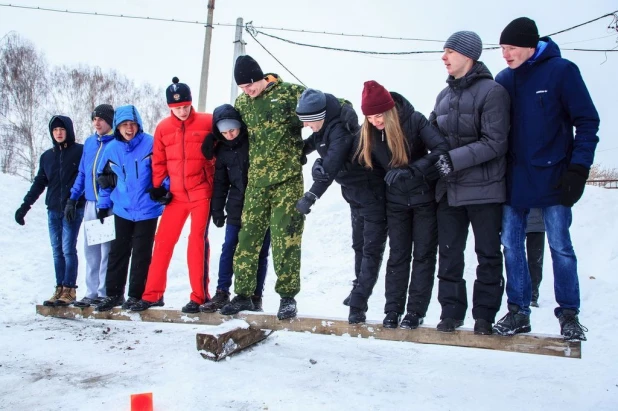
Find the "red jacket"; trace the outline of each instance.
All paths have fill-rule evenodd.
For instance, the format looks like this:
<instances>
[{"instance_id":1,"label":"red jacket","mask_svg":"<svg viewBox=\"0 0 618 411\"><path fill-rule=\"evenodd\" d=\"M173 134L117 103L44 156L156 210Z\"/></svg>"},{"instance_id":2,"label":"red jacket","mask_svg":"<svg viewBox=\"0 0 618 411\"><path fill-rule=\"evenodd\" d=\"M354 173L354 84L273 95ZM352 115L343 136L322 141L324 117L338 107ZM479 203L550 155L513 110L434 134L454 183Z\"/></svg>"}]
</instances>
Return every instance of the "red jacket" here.
<instances>
[{"instance_id":1,"label":"red jacket","mask_svg":"<svg viewBox=\"0 0 618 411\"><path fill-rule=\"evenodd\" d=\"M169 176L170 180L170 190L175 200L186 202L196 201L212 197L214 169L215 160L206 160L201 152L201 145L205 138L212 130L212 114L198 113L192 108L190 115L185 121L180 121L173 113L158 124L154 134L154 142L152 162L152 178L154 188L162 185L164 179Z\"/></svg>"}]
</instances>

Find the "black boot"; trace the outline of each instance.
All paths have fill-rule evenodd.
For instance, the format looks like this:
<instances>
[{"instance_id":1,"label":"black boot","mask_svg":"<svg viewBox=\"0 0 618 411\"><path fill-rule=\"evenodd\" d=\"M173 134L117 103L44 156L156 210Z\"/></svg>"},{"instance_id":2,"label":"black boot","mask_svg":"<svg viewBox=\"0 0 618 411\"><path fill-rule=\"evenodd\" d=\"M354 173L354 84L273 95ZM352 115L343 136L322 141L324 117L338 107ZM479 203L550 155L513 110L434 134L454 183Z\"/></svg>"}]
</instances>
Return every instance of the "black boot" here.
<instances>
[{"instance_id":1,"label":"black boot","mask_svg":"<svg viewBox=\"0 0 618 411\"><path fill-rule=\"evenodd\" d=\"M519 312L519 307L514 304L509 304L508 307L509 312L494 325L493 332L498 335L509 336L520 333L526 333L531 332L530 316Z\"/></svg>"},{"instance_id":2,"label":"black boot","mask_svg":"<svg viewBox=\"0 0 618 411\"><path fill-rule=\"evenodd\" d=\"M475 320L474 330L474 334L479 335L491 335L492 333L492 326L491 322L481 318L479 318Z\"/></svg>"},{"instance_id":3,"label":"black boot","mask_svg":"<svg viewBox=\"0 0 618 411\"><path fill-rule=\"evenodd\" d=\"M419 316L416 312L408 312L404 318L401 322L400 327L404 329L414 329L418 328L419 325L423 324L423 322L424 318Z\"/></svg>"},{"instance_id":4,"label":"black boot","mask_svg":"<svg viewBox=\"0 0 618 411\"><path fill-rule=\"evenodd\" d=\"M134 304L130 307L130 310L135 312L142 311L146 310L152 307L155 307L164 306L164 302L163 298L160 299L154 302L150 302L142 299Z\"/></svg>"},{"instance_id":5,"label":"black boot","mask_svg":"<svg viewBox=\"0 0 618 411\"><path fill-rule=\"evenodd\" d=\"M584 333L588 331L588 329L579 323L577 312L575 310L567 309L563 309L561 313L558 318L561 328L561 334L566 341L586 341L587 339Z\"/></svg>"},{"instance_id":6,"label":"black boot","mask_svg":"<svg viewBox=\"0 0 618 411\"><path fill-rule=\"evenodd\" d=\"M453 332L459 327L463 326L464 321L462 320L458 320L451 318L444 318L438 323L437 327L436 327L438 331L443 332Z\"/></svg>"},{"instance_id":7,"label":"black boot","mask_svg":"<svg viewBox=\"0 0 618 411\"><path fill-rule=\"evenodd\" d=\"M201 312L210 313L215 312L230 302L229 294L230 293L222 290L217 290L215 295L210 301L203 303L205 304L200 305L199 309Z\"/></svg>"},{"instance_id":8,"label":"black boot","mask_svg":"<svg viewBox=\"0 0 618 411\"><path fill-rule=\"evenodd\" d=\"M365 310L360 309L355 307L350 307L349 315L348 320L349 320L349 324L355 324L364 323L366 320L366 315Z\"/></svg>"},{"instance_id":9,"label":"black boot","mask_svg":"<svg viewBox=\"0 0 618 411\"><path fill-rule=\"evenodd\" d=\"M184 313L199 313L200 311L200 305L192 300L183 307L182 307L181 311Z\"/></svg>"},{"instance_id":10,"label":"black boot","mask_svg":"<svg viewBox=\"0 0 618 411\"><path fill-rule=\"evenodd\" d=\"M120 294L121 295L108 296L101 301L95 308L95 310L100 312L104 311L108 311L115 307L120 306L125 302L124 295Z\"/></svg>"},{"instance_id":11,"label":"black boot","mask_svg":"<svg viewBox=\"0 0 618 411\"><path fill-rule=\"evenodd\" d=\"M401 314L398 313L394 311L390 311L388 312L387 312L385 317L383 321L383 327L386 328L397 328L399 324L399 322L401 318Z\"/></svg>"},{"instance_id":12,"label":"black boot","mask_svg":"<svg viewBox=\"0 0 618 411\"><path fill-rule=\"evenodd\" d=\"M296 302L294 298L290 297L283 297L280 302L280 306L277 315L278 319L281 320L292 318L297 316L297 311Z\"/></svg>"},{"instance_id":13,"label":"black boot","mask_svg":"<svg viewBox=\"0 0 618 411\"><path fill-rule=\"evenodd\" d=\"M261 312L263 311L262 302L262 296L253 295L251 298L252 302L253 302L254 308L252 311Z\"/></svg>"},{"instance_id":14,"label":"black boot","mask_svg":"<svg viewBox=\"0 0 618 411\"><path fill-rule=\"evenodd\" d=\"M129 297L122 305L121 309L129 309L135 304L140 301L138 300L140 299L133 297Z\"/></svg>"},{"instance_id":15,"label":"black boot","mask_svg":"<svg viewBox=\"0 0 618 411\"><path fill-rule=\"evenodd\" d=\"M254 310L254 307L251 298L247 296L236 295L230 302L221 308L220 314L225 315L233 315L245 310L250 311Z\"/></svg>"}]
</instances>

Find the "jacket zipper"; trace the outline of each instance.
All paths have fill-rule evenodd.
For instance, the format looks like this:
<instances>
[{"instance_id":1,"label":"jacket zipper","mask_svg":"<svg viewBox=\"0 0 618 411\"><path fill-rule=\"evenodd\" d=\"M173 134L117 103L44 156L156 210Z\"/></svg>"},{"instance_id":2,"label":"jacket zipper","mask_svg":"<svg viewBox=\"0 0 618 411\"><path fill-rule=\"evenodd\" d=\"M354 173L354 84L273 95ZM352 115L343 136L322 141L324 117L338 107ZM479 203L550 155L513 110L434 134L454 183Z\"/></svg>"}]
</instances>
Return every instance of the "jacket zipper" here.
<instances>
[{"instance_id":1,"label":"jacket zipper","mask_svg":"<svg viewBox=\"0 0 618 411\"><path fill-rule=\"evenodd\" d=\"M101 140L101 135L100 137L99 135L98 140L100 144L97 150L94 161L92 169L92 175L93 189L95 196L95 202L98 202L98 192L97 187L96 176L97 160L103 145L103 143Z\"/></svg>"}]
</instances>

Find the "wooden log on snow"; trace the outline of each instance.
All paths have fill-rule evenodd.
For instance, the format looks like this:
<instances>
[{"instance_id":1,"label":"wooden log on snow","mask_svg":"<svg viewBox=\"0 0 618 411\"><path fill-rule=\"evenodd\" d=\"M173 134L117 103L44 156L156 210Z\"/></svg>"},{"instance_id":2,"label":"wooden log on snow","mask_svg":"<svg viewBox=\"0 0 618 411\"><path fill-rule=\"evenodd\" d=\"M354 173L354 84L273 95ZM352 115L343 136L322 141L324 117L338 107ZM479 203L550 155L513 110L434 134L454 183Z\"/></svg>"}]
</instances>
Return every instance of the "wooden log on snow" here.
<instances>
[{"instance_id":1,"label":"wooden log on snow","mask_svg":"<svg viewBox=\"0 0 618 411\"><path fill-rule=\"evenodd\" d=\"M238 352L267 338L274 331L260 329L251 327L243 328L238 327L220 334L214 334L198 333L196 336L196 343L198 351L203 358L214 361L218 361L230 355Z\"/></svg>"},{"instance_id":2,"label":"wooden log on snow","mask_svg":"<svg viewBox=\"0 0 618 411\"><path fill-rule=\"evenodd\" d=\"M348 320L307 317L301 316L280 322L274 314L243 312L233 316L224 316L218 313L185 314L178 310L154 308L140 312L132 312L118 308L105 312L95 312L93 308L59 307L47 307L38 304L35 309L39 315L75 319L99 319L212 325L218 325L233 318L245 320L254 328L274 330L282 330L329 335L335 335L386 340L478 348L571 358L581 358L581 342L567 342L560 336L555 336L527 333L509 337L497 336L479 336L474 334L472 330L464 328L457 329L454 333L440 333L432 326L424 325L415 330L398 329L384 329L381 322L369 321L364 324L348 324Z\"/></svg>"}]
</instances>

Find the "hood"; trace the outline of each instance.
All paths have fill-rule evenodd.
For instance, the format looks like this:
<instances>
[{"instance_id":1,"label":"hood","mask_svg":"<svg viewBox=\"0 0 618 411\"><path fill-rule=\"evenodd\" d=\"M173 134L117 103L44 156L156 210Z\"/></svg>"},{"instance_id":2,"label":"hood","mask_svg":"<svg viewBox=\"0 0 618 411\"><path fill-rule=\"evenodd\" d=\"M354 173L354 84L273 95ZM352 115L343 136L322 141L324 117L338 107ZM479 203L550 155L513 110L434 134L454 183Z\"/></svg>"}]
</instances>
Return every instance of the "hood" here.
<instances>
[{"instance_id":1,"label":"hood","mask_svg":"<svg viewBox=\"0 0 618 411\"><path fill-rule=\"evenodd\" d=\"M341 115L341 105L339 101L336 97L331 94L325 93L326 101L326 109L325 120L324 125L328 125L331 121L340 119Z\"/></svg>"},{"instance_id":2,"label":"hood","mask_svg":"<svg viewBox=\"0 0 618 411\"><path fill-rule=\"evenodd\" d=\"M544 37L539 40L535 53L525 64L532 65L537 64L543 61L556 57L561 57L561 53L558 45L549 37Z\"/></svg>"},{"instance_id":3,"label":"hood","mask_svg":"<svg viewBox=\"0 0 618 411\"><path fill-rule=\"evenodd\" d=\"M449 86L455 88L455 87L466 88L470 86L480 79L488 79L493 80L493 76L485 64L481 61L477 61L473 66L471 70L463 77L456 79L452 76L448 75L447 82Z\"/></svg>"},{"instance_id":4,"label":"hood","mask_svg":"<svg viewBox=\"0 0 618 411\"><path fill-rule=\"evenodd\" d=\"M72 145L75 141L75 135L72 121L69 117L61 115L54 115L50 120L48 124L49 133L54 147L58 146L58 143L54 140L51 125L54 121L56 119L60 120L64 125L67 134L65 142L62 144L65 146Z\"/></svg>"},{"instance_id":5,"label":"hood","mask_svg":"<svg viewBox=\"0 0 618 411\"><path fill-rule=\"evenodd\" d=\"M227 146L234 147L246 140L248 135L246 126L237 110L231 104L223 104L223 105L216 107L213 113L213 125L212 129L216 140ZM239 121L241 125L240 135L232 141L225 139L217 127L217 122L225 119L231 119Z\"/></svg>"},{"instance_id":6,"label":"hood","mask_svg":"<svg viewBox=\"0 0 618 411\"><path fill-rule=\"evenodd\" d=\"M408 119L408 118L412 116L415 110L412 104L404 97L398 93L394 92L390 92L391 96L395 102L395 107L397 108L400 124L404 124Z\"/></svg>"},{"instance_id":7,"label":"hood","mask_svg":"<svg viewBox=\"0 0 618 411\"><path fill-rule=\"evenodd\" d=\"M136 122L139 126L139 130L137 134L144 132L143 125L141 117L138 111L135 106L131 105L127 105L125 106L121 106L116 109L114 115L113 125L114 133L115 138L119 140L124 141L120 133L117 129L118 125L125 121L131 121Z\"/></svg>"}]
</instances>

